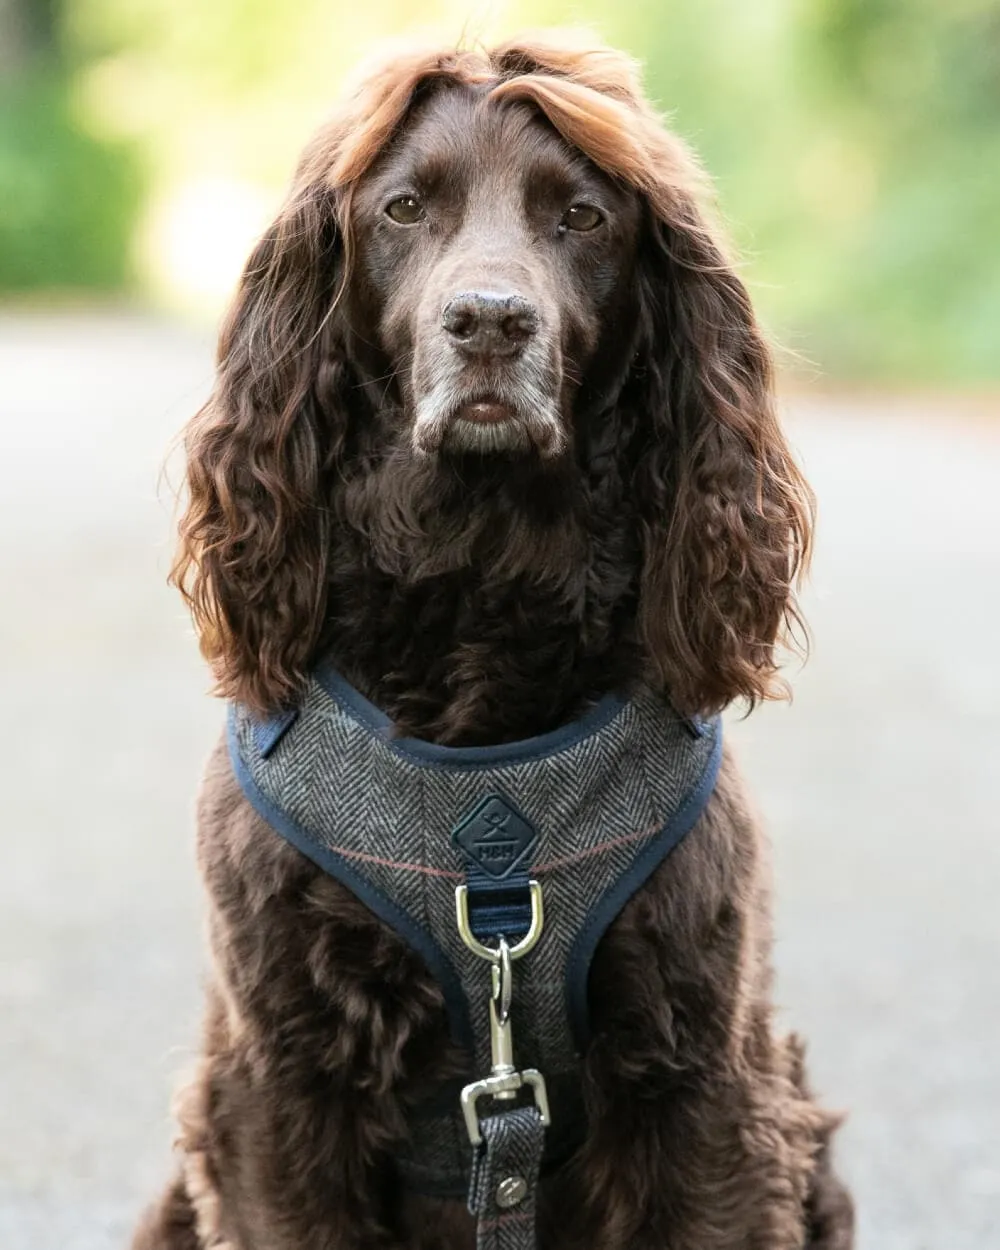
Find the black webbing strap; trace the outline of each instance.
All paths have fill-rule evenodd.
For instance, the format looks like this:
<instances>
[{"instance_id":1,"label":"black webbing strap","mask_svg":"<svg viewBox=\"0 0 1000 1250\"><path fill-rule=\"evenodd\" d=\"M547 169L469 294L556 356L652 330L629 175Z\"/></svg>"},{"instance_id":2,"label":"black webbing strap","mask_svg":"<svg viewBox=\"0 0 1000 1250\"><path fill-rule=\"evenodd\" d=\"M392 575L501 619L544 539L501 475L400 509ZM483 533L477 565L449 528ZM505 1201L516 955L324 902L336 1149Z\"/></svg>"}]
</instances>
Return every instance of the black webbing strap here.
<instances>
[{"instance_id":1,"label":"black webbing strap","mask_svg":"<svg viewBox=\"0 0 1000 1250\"><path fill-rule=\"evenodd\" d=\"M468 908L470 928L477 939L487 945L495 946L498 935L503 934L512 946L527 933L531 925L532 913L528 867L520 867L501 880L490 877L471 861L466 864L466 882L468 889Z\"/></svg>"}]
</instances>

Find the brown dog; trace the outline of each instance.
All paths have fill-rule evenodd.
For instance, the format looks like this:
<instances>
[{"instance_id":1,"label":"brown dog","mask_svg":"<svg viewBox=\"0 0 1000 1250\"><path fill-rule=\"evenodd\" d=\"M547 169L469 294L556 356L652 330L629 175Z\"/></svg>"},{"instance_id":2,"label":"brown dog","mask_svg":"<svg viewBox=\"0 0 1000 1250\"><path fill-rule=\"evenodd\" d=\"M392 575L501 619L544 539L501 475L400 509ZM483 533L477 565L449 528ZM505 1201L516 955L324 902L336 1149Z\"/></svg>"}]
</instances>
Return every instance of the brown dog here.
<instances>
[{"instance_id":1,"label":"brown dog","mask_svg":"<svg viewBox=\"0 0 1000 1250\"><path fill-rule=\"evenodd\" d=\"M700 177L691 157L644 103L628 60L617 53L522 41L493 49L401 57L371 77L306 151L287 202L251 257L221 338L217 389L188 431L190 501L176 576L188 597L221 693L261 720L296 705L317 662L329 661L407 737L460 748L512 742L555 731L613 692L659 698L683 716L707 717L737 698L754 702L780 692L772 650L795 611L791 588L808 555L812 503L772 412L770 360L747 298L699 204ZM247 800L220 745L201 794L199 853L209 892L213 961L201 1068L180 1099L181 1173L136 1234L141 1250L330 1250L472 1246L476 1228L462 1201L406 1188L395 1163L415 1108L469 1070L469 1058L449 1030L442 989L422 957L339 882L276 833ZM699 820L625 905L596 948L587 984L592 1036L578 1064L585 1124L568 1157L544 1173L537 1197L539 1244L578 1250L844 1250L852 1244L851 1201L830 1169L828 1142L835 1121L810 1098L797 1041L772 1034L767 873L760 836L731 763L726 759Z\"/></svg>"}]
</instances>

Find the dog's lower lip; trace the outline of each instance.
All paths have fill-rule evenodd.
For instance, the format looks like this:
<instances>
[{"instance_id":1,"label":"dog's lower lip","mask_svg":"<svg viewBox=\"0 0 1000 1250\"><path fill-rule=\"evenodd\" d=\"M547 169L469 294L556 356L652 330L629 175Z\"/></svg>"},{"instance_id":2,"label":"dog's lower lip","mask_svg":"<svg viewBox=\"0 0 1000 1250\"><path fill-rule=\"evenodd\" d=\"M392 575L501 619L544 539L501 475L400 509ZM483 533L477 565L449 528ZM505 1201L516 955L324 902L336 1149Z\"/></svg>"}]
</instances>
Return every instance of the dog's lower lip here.
<instances>
[{"instance_id":1,"label":"dog's lower lip","mask_svg":"<svg viewBox=\"0 0 1000 1250\"><path fill-rule=\"evenodd\" d=\"M457 415L462 419L484 423L498 423L510 419L514 414L510 407L497 401L483 400L465 404L458 411Z\"/></svg>"}]
</instances>

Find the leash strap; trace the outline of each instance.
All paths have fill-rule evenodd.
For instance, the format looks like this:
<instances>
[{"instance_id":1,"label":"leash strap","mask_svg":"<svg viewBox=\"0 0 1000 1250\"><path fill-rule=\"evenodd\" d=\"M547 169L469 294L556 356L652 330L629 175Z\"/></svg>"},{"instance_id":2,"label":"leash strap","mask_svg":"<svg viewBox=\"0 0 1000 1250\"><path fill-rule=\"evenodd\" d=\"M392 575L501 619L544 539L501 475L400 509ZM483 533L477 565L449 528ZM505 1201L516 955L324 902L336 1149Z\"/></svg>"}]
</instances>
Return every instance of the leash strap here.
<instances>
[{"instance_id":1,"label":"leash strap","mask_svg":"<svg viewBox=\"0 0 1000 1250\"><path fill-rule=\"evenodd\" d=\"M468 1203L470 1212L477 1217L477 1250L536 1250L536 1200L540 1165L543 1151L545 1127L537 1106L522 1106L480 1120L482 1141L474 1157Z\"/></svg>"},{"instance_id":2,"label":"leash strap","mask_svg":"<svg viewBox=\"0 0 1000 1250\"><path fill-rule=\"evenodd\" d=\"M489 1075L462 1088L460 1103L473 1151L468 1207L477 1220L477 1250L536 1250L535 1212L540 1165L550 1117L544 1076L534 1068L516 1069L510 1015L513 987L513 961L529 953L542 935L544 916L541 885L530 877L529 863L540 836L531 821L505 795L490 793L473 807L451 833L466 860L466 882L456 888L456 922L465 946L490 964L491 990L489 1005L491 1068ZM522 1091L531 1094L532 1104L521 1105ZM480 1118L479 1109L489 1101L489 1113Z\"/></svg>"}]
</instances>

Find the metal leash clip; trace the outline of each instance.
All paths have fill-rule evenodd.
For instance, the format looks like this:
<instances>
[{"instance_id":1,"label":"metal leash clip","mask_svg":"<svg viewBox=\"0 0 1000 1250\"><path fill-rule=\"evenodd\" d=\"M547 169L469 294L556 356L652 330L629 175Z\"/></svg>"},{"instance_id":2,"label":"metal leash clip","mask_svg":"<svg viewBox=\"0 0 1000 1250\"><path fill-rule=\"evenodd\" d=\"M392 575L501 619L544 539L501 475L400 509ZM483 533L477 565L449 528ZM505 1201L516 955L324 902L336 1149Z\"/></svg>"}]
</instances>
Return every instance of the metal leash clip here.
<instances>
[{"instance_id":1,"label":"metal leash clip","mask_svg":"<svg viewBox=\"0 0 1000 1250\"><path fill-rule=\"evenodd\" d=\"M484 1096L507 1102L515 1099L519 1089L530 1088L543 1126L549 1126L550 1116L544 1076L536 1069L517 1070L514 1064L510 1012L513 990L512 962L532 949L541 935L544 920L541 889L538 882L532 880L529 884L531 900L531 921L528 933L511 948L503 935L499 935L496 949L486 946L474 937L469 926L467 890L464 885L456 888L456 903L459 931L466 945L475 953L491 962L491 994L489 1004L491 1067L490 1075L467 1085L461 1090L460 1103L472 1146L478 1146L482 1140L479 1123L478 1102Z\"/></svg>"}]
</instances>

